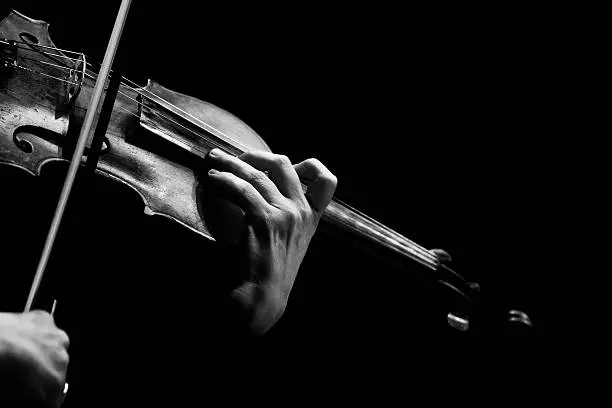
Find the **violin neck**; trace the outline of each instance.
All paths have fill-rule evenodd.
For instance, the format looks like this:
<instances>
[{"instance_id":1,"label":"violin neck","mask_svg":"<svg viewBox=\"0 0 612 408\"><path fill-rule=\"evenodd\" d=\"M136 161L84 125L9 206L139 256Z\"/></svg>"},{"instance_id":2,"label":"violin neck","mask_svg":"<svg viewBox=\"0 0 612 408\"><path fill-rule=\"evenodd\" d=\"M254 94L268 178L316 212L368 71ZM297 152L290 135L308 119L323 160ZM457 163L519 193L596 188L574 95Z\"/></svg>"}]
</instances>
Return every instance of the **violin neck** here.
<instances>
[{"instance_id":1,"label":"violin neck","mask_svg":"<svg viewBox=\"0 0 612 408\"><path fill-rule=\"evenodd\" d=\"M437 269L439 265L438 258L430 251L424 248L386 226L357 210L338 200L334 199L330 203L322 216L322 219L358 236L366 238L416 261L433 270Z\"/></svg>"}]
</instances>

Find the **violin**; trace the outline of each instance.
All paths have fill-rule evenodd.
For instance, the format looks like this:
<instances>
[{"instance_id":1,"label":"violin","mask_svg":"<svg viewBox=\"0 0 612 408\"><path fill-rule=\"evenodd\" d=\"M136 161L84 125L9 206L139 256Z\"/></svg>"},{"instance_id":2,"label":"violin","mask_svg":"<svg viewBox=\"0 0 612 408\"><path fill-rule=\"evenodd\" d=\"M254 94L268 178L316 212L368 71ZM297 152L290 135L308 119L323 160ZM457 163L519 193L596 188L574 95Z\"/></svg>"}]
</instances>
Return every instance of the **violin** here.
<instances>
[{"instance_id":1,"label":"violin","mask_svg":"<svg viewBox=\"0 0 612 408\"><path fill-rule=\"evenodd\" d=\"M86 133L78 168L129 187L143 199L145 214L165 217L196 234L211 241L238 242L243 226L239 209L226 202L216 203L227 210L223 223L207 217L207 200L221 200L207 195L198 177L200 165L211 149L218 148L236 156L251 150L273 151L264 140L247 124L228 111L192 96L172 90L153 80L141 86L107 67L108 76L101 74L103 67L81 52L57 48L48 32L49 24L13 10L0 24L0 162L39 176L44 165L56 161L70 162L79 148L80 134ZM531 327L531 322L525 314L517 310L490 312L491 304L482 303L479 284L468 281L447 265L441 252L427 249L335 197L323 214L322 221L331 227L345 232L371 245L383 247L409 262L419 265L431 279L441 284L461 300L456 310L449 310L447 324L461 332L485 331L499 325L491 317L501 323L514 322ZM102 93L97 110L91 112L90 105L100 79ZM84 125L88 125L88 111L91 118L91 132L83 132ZM303 187L307 189L308 180L303 180Z\"/></svg>"}]
</instances>

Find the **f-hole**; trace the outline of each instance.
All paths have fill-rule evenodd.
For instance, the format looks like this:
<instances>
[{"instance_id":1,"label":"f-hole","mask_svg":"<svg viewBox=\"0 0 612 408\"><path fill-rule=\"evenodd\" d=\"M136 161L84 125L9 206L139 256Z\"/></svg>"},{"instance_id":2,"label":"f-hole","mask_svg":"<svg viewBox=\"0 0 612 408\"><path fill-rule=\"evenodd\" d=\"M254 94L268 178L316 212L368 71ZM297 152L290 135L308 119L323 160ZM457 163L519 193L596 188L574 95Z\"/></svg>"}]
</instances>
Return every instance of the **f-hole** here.
<instances>
[{"instance_id":1,"label":"f-hole","mask_svg":"<svg viewBox=\"0 0 612 408\"><path fill-rule=\"evenodd\" d=\"M23 42L28 43L38 44L39 42L37 38L33 35L27 32L21 32L19 35Z\"/></svg>"},{"instance_id":2,"label":"f-hole","mask_svg":"<svg viewBox=\"0 0 612 408\"><path fill-rule=\"evenodd\" d=\"M20 32L19 36L23 42L25 44L32 50L44 56L48 59L55 62L55 63L64 67L69 68L63 61L52 56L54 55L63 58L65 57L60 53L56 54L47 52L37 46L39 42L38 38L32 34L27 32Z\"/></svg>"},{"instance_id":3,"label":"f-hole","mask_svg":"<svg viewBox=\"0 0 612 408\"><path fill-rule=\"evenodd\" d=\"M47 129L30 125L25 125L15 129L13 136L13 142L22 152L29 154L33 152L33 145L30 141L23 138L24 135L30 135L39 138L55 145L63 149L64 153L66 159L70 159L72 155L73 151L68 145L65 137ZM100 152L100 156L106 153L110 150L110 142L108 138L104 137ZM90 152L89 147L86 147L84 154L86 155Z\"/></svg>"}]
</instances>

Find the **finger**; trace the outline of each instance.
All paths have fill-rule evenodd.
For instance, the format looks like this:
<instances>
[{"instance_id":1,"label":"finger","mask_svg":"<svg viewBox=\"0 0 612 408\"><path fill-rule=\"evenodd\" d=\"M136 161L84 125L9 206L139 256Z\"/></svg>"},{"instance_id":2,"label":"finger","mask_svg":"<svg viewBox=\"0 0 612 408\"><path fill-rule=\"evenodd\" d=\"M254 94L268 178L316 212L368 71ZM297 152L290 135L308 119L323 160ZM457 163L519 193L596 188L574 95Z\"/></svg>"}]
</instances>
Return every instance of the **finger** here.
<instances>
[{"instance_id":1,"label":"finger","mask_svg":"<svg viewBox=\"0 0 612 408\"><path fill-rule=\"evenodd\" d=\"M252 151L242 154L240 157L241 160L260 170L267 172L269 177L274 183L282 194L286 197L292 199L304 199L304 194L299 177L288 157L283 155L279 155L263 151Z\"/></svg>"},{"instance_id":2,"label":"finger","mask_svg":"<svg viewBox=\"0 0 612 408\"><path fill-rule=\"evenodd\" d=\"M255 168L249 164L234 156L228 154L218 149L212 149L208 156L209 162L212 167L218 170L231 173L251 184L260 194L263 197L270 203L279 202L283 200L283 196L279 190L268 176L260 170Z\"/></svg>"},{"instance_id":3,"label":"finger","mask_svg":"<svg viewBox=\"0 0 612 408\"><path fill-rule=\"evenodd\" d=\"M317 159L311 158L295 165L294 167L300 178L308 183L307 197L310 203L317 212L322 212L327 206L332 199L337 185L337 178Z\"/></svg>"},{"instance_id":4,"label":"finger","mask_svg":"<svg viewBox=\"0 0 612 408\"><path fill-rule=\"evenodd\" d=\"M50 326L51 326L55 325L53 316L49 313L43 310L32 310L27 314L30 318L30 319L38 324Z\"/></svg>"},{"instance_id":5,"label":"finger","mask_svg":"<svg viewBox=\"0 0 612 408\"><path fill-rule=\"evenodd\" d=\"M67 350L70 344L70 339L68 335L64 330L58 329L57 336L58 334L58 339L61 345Z\"/></svg>"},{"instance_id":6,"label":"finger","mask_svg":"<svg viewBox=\"0 0 612 408\"><path fill-rule=\"evenodd\" d=\"M252 184L229 172L218 171L212 168L208 173L208 177L210 187L232 202L239 206L246 214L261 218L266 217L272 209L270 205Z\"/></svg>"}]
</instances>

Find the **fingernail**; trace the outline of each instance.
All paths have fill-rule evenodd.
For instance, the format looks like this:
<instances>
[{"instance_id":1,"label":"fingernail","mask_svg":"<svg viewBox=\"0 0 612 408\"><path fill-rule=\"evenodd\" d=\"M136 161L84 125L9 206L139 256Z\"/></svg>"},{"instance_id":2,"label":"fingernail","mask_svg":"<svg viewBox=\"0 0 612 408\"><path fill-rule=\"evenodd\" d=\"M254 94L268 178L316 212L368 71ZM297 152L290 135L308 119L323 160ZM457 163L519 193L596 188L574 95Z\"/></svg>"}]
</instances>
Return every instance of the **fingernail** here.
<instances>
[{"instance_id":1,"label":"fingernail","mask_svg":"<svg viewBox=\"0 0 612 408\"><path fill-rule=\"evenodd\" d=\"M214 169L210 169L208 172L209 175L214 175L218 173L218 171Z\"/></svg>"},{"instance_id":2,"label":"fingernail","mask_svg":"<svg viewBox=\"0 0 612 408\"><path fill-rule=\"evenodd\" d=\"M221 154L221 150L217 148L213 148L215 149L210 150L209 155L215 157L219 157Z\"/></svg>"}]
</instances>

